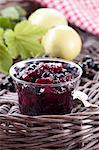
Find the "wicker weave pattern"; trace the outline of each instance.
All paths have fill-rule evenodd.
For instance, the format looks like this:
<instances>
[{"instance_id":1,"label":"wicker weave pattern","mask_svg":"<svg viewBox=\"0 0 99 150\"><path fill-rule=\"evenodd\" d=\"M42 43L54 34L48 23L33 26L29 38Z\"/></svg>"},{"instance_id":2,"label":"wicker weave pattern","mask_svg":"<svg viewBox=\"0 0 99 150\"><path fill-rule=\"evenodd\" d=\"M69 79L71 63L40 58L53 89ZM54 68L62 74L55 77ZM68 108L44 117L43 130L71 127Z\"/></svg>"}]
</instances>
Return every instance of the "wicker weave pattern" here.
<instances>
[{"instance_id":1,"label":"wicker weave pattern","mask_svg":"<svg viewBox=\"0 0 99 150\"><path fill-rule=\"evenodd\" d=\"M99 147L99 122L98 124L99 118L99 109L93 109L89 108L89 109L84 108L83 112L78 111L78 112L67 115L59 116L61 115L45 116L40 116L34 117L24 116L20 114L19 113L17 98L17 95L14 93L4 93L7 91L2 91L0 98L0 144L2 148L3 149L7 149L11 150L16 148L16 150L20 150L24 149L29 150L39 150L43 149L48 150L56 149L63 150L93 150ZM99 94L93 93L93 91L97 91L99 87L99 83L95 81L91 82L89 80L83 87L79 87L80 90L83 91L89 95L89 100L90 102L98 104Z\"/></svg>"}]
</instances>

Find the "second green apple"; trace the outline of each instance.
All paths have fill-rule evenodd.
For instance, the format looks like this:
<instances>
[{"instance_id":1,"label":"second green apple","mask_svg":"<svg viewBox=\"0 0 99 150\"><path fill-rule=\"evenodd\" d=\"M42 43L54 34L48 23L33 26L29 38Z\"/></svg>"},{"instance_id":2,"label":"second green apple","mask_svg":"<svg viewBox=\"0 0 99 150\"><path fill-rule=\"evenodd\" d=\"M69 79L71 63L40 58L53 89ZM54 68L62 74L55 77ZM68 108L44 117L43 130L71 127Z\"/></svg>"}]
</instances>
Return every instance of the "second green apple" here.
<instances>
[{"instance_id":1,"label":"second green apple","mask_svg":"<svg viewBox=\"0 0 99 150\"><path fill-rule=\"evenodd\" d=\"M82 44L81 38L80 37L78 33L72 28L68 26L64 25L59 25L49 30L43 38L42 40L42 44L44 47L46 54L47 54L53 57L58 57L68 60L72 60L76 58L79 54L81 50Z\"/></svg>"}]
</instances>

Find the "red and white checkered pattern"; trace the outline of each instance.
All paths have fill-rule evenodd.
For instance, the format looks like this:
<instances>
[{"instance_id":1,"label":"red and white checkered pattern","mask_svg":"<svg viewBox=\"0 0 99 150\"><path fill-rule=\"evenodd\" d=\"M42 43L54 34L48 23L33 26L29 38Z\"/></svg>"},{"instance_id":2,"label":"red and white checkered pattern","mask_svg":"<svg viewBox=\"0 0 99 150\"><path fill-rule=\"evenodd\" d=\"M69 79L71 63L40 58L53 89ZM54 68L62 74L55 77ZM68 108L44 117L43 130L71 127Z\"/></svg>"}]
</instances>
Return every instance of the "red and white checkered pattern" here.
<instances>
[{"instance_id":1,"label":"red and white checkered pattern","mask_svg":"<svg viewBox=\"0 0 99 150\"><path fill-rule=\"evenodd\" d=\"M54 8L58 10L65 15L68 21L77 26L89 32L91 32L91 33L96 35L99 36L99 0L35 0L41 3L41 5L44 5L46 7Z\"/></svg>"}]
</instances>

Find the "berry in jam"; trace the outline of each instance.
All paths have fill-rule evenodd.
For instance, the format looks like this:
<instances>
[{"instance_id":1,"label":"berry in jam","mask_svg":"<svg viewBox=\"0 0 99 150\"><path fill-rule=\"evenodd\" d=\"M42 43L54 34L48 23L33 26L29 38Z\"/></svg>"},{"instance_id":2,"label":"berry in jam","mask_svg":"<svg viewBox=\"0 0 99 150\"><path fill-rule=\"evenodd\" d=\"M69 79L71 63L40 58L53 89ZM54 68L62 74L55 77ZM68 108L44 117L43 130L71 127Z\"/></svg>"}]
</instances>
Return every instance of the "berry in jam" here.
<instances>
[{"instance_id":1,"label":"berry in jam","mask_svg":"<svg viewBox=\"0 0 99 150\"><path fill-rule=\"evenodd\" d=\"M43 77L41 78L36 79L35 83L42 84L49 84L53 83L53 81L50 77L46 77L46 78Z\"/></svg>"},{"instance_id":2,"label":"berry in jam","mask_svg":"<svg viewBox=\"0 0 99 150\"><path fill-rule=\"evenodd\" d=\"M15 79L17 76L18 82L17 81L16 84L19 100L19 104L20 110L22 114L33 115L57 115L70 113L73 108L73 100L72 93L74 89L75 83L78 81L72 82L72 81L76 79L79 75L80 77L80 71L78 66L73 63L73 64L69 62L59 61L60 60L55 61L52 59L43 59L39 60L39 59L36 61L32 60L28 61L21 65L17 65L15 67L17 71L16 72ZM23 62L18 62L21 63Z\"/></svg>"}]
</instances>

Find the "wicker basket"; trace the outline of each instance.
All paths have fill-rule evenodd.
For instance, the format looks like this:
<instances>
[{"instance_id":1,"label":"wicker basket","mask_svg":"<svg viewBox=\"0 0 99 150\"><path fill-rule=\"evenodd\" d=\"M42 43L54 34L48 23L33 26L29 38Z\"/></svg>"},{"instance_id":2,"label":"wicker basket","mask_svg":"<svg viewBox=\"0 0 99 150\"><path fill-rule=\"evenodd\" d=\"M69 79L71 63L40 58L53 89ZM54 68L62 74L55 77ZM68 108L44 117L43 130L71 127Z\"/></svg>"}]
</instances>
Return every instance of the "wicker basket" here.
<instances>
[{"instance_id":1,"label":"wicker basket","mask_svg":"<svg viewBox=\"0 0 99 150\"><path fill-rule=\"evenodd\" d=\"M99 147L99 109L90 108L88 109L79 106L75 109L73 113L67 115L63 115L41 116L31 117L29 116L21 115L19 111L17 99L17 94L15 93L10 93L5 90L0 93L1 94L0 99L0 150L24 150L22 149L31 150L55 150L53 149L60 150L94 150ZM89 95L89 99L91 103L99 104L99 93L98 95L99 83L96 82L98 81L94 81L90 82L89 80L83 87L79 87L79 90L83 91Z\"/></svg>"},{"instance_id":2,"label":"wicker basket","mask_svg":"<svg viewBox=\"0 0 99 150\"><path fill-rule=\"evenodd\" d=\"M21 115L19 111L18 103L17 98L17 94L15 93L10 93L10 92L6 90L2 90L1 92L0 90L0 150L55 150L95 150L99 148L99 109L93 108L86 108L84 107L80 104L75 108L71 114L63 115L51 115L30 117L30 116ZM95 76L93 81L91 81L87 79L83 79L85 83L82 87L79 82L79 87L78 89L88 94L89 99L88 99L90 103L96 104L99 105L99 72L97 72ZM84 48L83 46L82 54L78 57L76 61L81 60L85 54L89 54L93 56L94 57L98 58L99 51L98 48L99 44L98 43L99 39L91 35L77 29L81 35L84 43ZM5 5L16 5L14 4L19 3L23 6L28 10L31 8L33 2L33 10L37 8L38 8L38 4L34 4L33 0L24 0L24 4L22 0L16 0L12 1L8 0L9 1L2 0L2 3L0 0L0 7L5 7Z\"/></svg>"}]
</instances>

